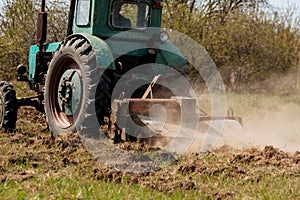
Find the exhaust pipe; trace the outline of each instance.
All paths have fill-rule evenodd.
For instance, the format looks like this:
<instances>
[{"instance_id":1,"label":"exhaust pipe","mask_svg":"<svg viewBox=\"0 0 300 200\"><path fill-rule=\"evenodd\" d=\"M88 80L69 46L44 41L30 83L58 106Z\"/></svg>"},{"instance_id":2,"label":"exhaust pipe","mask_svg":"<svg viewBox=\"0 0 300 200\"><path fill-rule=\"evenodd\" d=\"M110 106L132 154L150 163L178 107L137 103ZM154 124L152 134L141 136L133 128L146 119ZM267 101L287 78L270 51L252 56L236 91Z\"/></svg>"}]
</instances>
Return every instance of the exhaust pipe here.
<instances>
[{"instance_id":1,"label":"exhaust pipe","mask_svg":"<svg viewBox=\"0 0 300 200\"><path fill-rule=\"evenodd\" d=\"M38 14L37 29L37 38L38 44L40 48L41 51L42 49L42 47L46 40L47 30L47 12L45 10L45 1L47 0L42 0L41 10Z\"/></svg>"}]
</instances>

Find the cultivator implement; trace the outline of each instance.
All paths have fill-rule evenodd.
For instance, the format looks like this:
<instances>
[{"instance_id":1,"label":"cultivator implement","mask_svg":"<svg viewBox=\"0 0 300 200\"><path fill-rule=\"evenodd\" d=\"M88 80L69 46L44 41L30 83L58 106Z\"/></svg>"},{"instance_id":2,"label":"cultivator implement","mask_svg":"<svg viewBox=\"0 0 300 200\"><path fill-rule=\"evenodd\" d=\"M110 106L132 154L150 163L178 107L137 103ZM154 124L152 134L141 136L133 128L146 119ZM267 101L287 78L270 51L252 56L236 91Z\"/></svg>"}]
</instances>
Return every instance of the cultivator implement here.
<instances>
[{"instance_id":1,"label":"cultivator implement","mask_svg":"<svg viewBox=\"0 0 300 200\"><path fill-rule=\"evenodd\" d=\"M101 126L102 131L111 139L118 141L126 141L131 138L146 138L154 136L158 134L163 135L164 129L168 129L169 125L175 126L179 129L183 127L188 130L198 129L196 128L202 124L208 124L212 121L227 122L237 123L242 125L242 118L234 115L233 109L229 109L226 116L211 116L204 113L197 113L197 98L174 96L170 98L152 98L152 89L160 76L156 76L147 89L142 98L135 98L115 99L112 103L112 108L110 116L105 119L105 125Z\"/></svg>"},{"instance_id":2,"label":"cultivator implement","mask_svg":"<svg viewBox=\"0 0 300 200\"><path fill-rule=\"evenodd\" d=\"M162 123L171 124L194 126L188 124L193 124L201 122L208 122L217 120L220 121L224 120L226 121L230 120L235 121L242 125L242 117L234 116L232 110L228 111L228 115L224 116L212 116L200 114L196 114L196 99L185 97L174 97L170 99L132 99L114 100L112 104L112 112L110 116L110 119L106 118L106 125L102 126L103 131L112 139L118 135L122 140L126 140L123 134L126 132L127 120L132 120L139 126L144 127L148 125L146 121L150 122L141 118L146 118L148 117L150 121L152 117L156 117L151 115L151 108L155 107L166 108L166 116L163 117L166 120ZM158 129L153 131L158 132L162 131ZM156 118L160 118L163 116L158 116ZM109 124L113 124L112 126L108 126Z\"/></svg>"}]
</instances>

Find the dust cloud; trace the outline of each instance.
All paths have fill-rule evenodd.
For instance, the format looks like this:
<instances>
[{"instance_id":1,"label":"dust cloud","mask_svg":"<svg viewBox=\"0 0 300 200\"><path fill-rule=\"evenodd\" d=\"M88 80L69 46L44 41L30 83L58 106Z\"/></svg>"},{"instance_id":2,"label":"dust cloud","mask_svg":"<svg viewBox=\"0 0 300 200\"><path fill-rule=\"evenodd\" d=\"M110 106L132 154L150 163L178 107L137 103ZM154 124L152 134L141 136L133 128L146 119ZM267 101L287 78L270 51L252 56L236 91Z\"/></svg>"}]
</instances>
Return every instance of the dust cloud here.
<instances>
[{"instance_id":1,"label":"dust cloud","mask_svg":"<svg viewBox=\"0 0 300 200\"><path fill-rule=\"evenodd\" d=\"M234 121L225 121L222 131L220 135L213 133L206 133L211 122L200 123L196 134L194 128L165 125L159 127L164 127L160 134L162 137L155 138L154 144L157 144L161 148L172 151L177 151L189 153L215 149L225 146L229 146L235 149L245 149L255 147L259 149L263 149L267 146L271 146L292 153L300 150L300 86L298 78L299 73L293 72L279 78L277 77L253 86L255 91L239 93L227 93L227 106L234 109L236 115L242 117L244 125L240 126ZM209 108L210 100L209 94L201 94L201 99L200 108Z\"/></svg>"},{"instance_id":2,"label":"dust cloud","mask_svg":"<svg viewBox=\"0 0 300 200\"><path fill-rule=\"evenodd\" d=\"M263 148L267 146L271 145L282 150L290 152L300 151L300 105L291 103L286 105L280 105L278 109L272 110L266 110L262 113L257 113L257 115L249 116L244 115L244 124L242 130L237 131L229 130L225 130L220 139L220 143L229 145L235 148L245 148L254 147Z\"/></svg>"},{"instance_id":3,"label":"dust cloud","mask_svg":"<svg viewBox=\"0 0 300 200\"><path fill-rule=\"evenodd\" d=\"M161 137L152 138L152 144L166 150L172 151L173 152L190 154L190 153L213 150L215 148L219 148L226 145L231 147L234 149L245 149L253 147L261 149L265 148L265 146L272 146L288 152L293 152L300 151L300 105L295 103L290 103L283 105L284 102L277 102L271 97L272 102L270 107L264 106L253 107L244 114L239 114L243 119L243 124L241 127L237 121L228 120L219 122L220 124L224 123L222 131L220 135L213 132L208 132L208 127L210 126L210 122L200 122L197 131L192 128L179 126L173 124L151 123L156 127L160 127L161 131ZM266 105L268 102L264 102Z\"/></svg>"},{"instance_id":4,"label":"dust cloud","mask_svg":"<svg viewBox=\"0 0 300 200\"><path fill-rule=\"evenodd\" d=\"M228 98L228 102L232 107L237 106L236 110L243 119L243 129L239 131L225 130L220 140L220 144L225 144L230 145L236 148L245 148L254 147L263 148L266 146L271 145L284 151L291 152L300 151L300 86L299 81L300 75L299 70L297 70L280 77L275 77L255 86L257 92L248 93L247 95L239 94L233 97L229 93Z\"/></svg>"}]
</instances>

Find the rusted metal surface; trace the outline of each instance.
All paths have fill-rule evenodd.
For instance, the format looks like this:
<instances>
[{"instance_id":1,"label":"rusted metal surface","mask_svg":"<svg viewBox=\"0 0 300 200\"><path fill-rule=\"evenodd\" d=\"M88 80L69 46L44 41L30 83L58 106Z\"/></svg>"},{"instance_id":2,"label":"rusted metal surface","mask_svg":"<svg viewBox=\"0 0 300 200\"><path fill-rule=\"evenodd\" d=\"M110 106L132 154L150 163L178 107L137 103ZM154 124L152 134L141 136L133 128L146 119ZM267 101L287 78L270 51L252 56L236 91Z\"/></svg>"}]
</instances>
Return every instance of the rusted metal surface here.
<instances>
[{"instance_id":1,"label":"rusted metal surface","mask_svg":"<svg viewBox=\"0 0 300 200\"><path fill-rule=\"evenodd\" d=\"M122 106L124 105L128 105L128 108L129 114L134 115L132 114L144 115L148 115L149 113L149 109L154 105L158 104L164 107L170 111L174 110L174 112L180 111L180 105L176 100L172 99L125 99L123 100L116 100L115 99L114 104Z\"/></svg>"},{"instance_id":2,"label":"rusted metal surface","mask_svg":"<svg viewBox=\"0 0 300 200\"><path fill-rule=\"evenodd\" d=\"M42 12L38 13L37 32L37 40L40 46L44 45L43 44L46 40L47 21L47 12Z\"/></svg>"},{"instance_id":3,"label":"rusted metal surface","mask_svg":"<svg viewBox=\"0 0 300 200\"><path fill-rule=\"evenodd\" d=\"M218 116L200 115L196 114L196 100L191 98L186 98L174 97L176 98L166 99L133 99L115 100L113 104L118 105L119 109L121 108L119 107L127 107L125 108L129 110L127 114L132 115L149 115L149 111L151 107L157 104L163 106L167 111L168 115L175 115L180 116L181 114L194 116L198 118L200 122L201 121L222 120L233 120L238 121L241 125L242 123L242 118L240 117L234 116L232 109L228 109L228 115L226 116Z\"/></svg>"},{"instance_id":4,"label":"rusted metal surface","mask_svg":"<svg viewBox=\"0 0 300 200\"><path fill-rule=\"evenodd\" d=\"M222 116L224 117L220 116L199 116L199 121L207 121L222 120L233 120L239 122L242 126L242 119L241 117L233 116Z\"/></svg>"},{"instance_id":5,"label":"rusted metal surface","mask_svg":"<svg viewBox=\"0 0 300 200\"><path fill-rule=\"evenodd\" d=\"M114 100L112 104L112 112L110 118L106 118L105 123L101 128L108 137L115 140L118 139L125 141L127 136L126 131L124 127L127 127L128 120L132 121L136 124L141 127L148 127L140 118L140 116L150 116L150 110L153 106L158 105L162 106L162 109L165 109L166 113L166 117L164 122L168 124L175 124L186 127L190 128L192 130L196 130L199 122L208 122L218 120L231 120L239 122L242 126L242 118L235 116L232 109L228 110L227 116L218 116L200 115L196 113L196 99L184 97L174 97L167 99L133 99L135 98L119 100Z\"/></svg>"}]
</instances>

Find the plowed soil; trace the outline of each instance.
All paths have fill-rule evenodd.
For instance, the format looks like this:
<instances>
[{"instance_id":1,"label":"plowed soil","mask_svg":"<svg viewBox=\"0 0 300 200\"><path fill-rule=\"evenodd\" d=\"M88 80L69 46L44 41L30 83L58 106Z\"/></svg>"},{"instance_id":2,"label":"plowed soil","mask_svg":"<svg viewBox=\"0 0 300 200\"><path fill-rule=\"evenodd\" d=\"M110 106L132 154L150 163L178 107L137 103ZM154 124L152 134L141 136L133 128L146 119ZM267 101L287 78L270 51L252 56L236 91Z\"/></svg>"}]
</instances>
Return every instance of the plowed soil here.
<instances>
[{"instance_id":1,"label":"plowed soil","mask_svg":"<svg viewBox=\"0 0 300 200\"><path fill-rule=\"evenodd\" d=\"M88 179L101 180L109 182L122 182L126 177L126 182L130 184L136 184L141 187L149 188L160 191L164 193L170 193L179 189L184 191L195 190L208 190L209 185L204 182L208 177L212 180L224 177L237 181L242 184L257 183L266 175L277 177L300 177L300 152L288 153L282 151L271 146L268 146L261 150L253 148L238 150L226 145L213 151L202 155L194 154L183 157L171 165L164 168L156 172L140 174L126 174L111 168L105 166L91 156L89 152L83 146L79 137L75 134L69 134L55 138L51 138L43 116L32 108L23 108L19 110L18 129L12 133L7 133L1 132L0 141L1 145L0 150L0 182L4 183L7 180L26 181L34 178L38 179L44 176L55 177L62 173L73 173L77 174ZM237 191L229 191L216 189L212 196L221 199L225 197L229 198L234 197ZM145 149L144 145L134 145L135 150L143 152ZM123 148L133 149L132 144L123 144Z\"/></svg>"}]
</instances>

